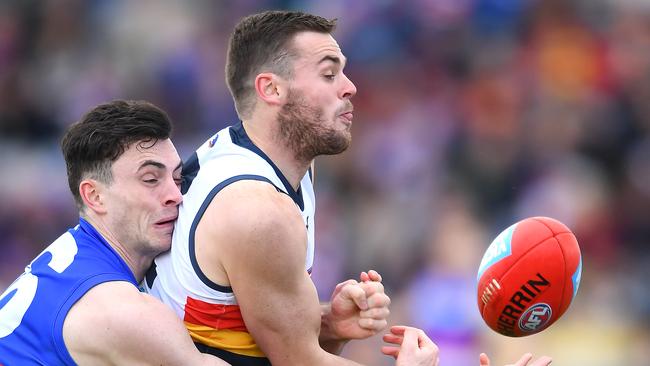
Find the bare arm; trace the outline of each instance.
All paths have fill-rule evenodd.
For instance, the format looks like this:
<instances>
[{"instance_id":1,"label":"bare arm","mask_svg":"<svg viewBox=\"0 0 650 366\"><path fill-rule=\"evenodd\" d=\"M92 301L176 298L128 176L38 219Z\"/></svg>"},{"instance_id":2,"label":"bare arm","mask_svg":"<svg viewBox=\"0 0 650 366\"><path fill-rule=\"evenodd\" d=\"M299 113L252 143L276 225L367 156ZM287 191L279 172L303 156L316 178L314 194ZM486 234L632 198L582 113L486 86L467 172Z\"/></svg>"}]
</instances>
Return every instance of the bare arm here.
<instances>
[{"instance_id":1,"label":"bare arm","mask_svg":"<svg viewBox=\"0 0 650 366\"><path fill-rule=\"evenodd\" d=\"M108 282L96 286L83 296L71 309L64 322L63 333L66 346L73 359L79 364L116 365L229 365L216 357L201 354L195 347L181 321L172 311L159 301L148 295L140 293L132 284L125 282Z\"/></svg>"},{"instance_id":2,"label":"bare arm","mask_svg":"<svg viewBox=\"0 0 650 366\"><path fill-rule=\"evenodd\" d=\"M316 290L305 269L307 234L298 210L289 197L276 191L274 187L262 182L244 181L228 186L215 197L204 215L198 230L202 231L202 242L216 245L213 258L198 258L204 272L212 272L204 265L222 267L235 294L247 327L257 343L274 365L359 365L327 352L318 345L321 320L321 310ZM197 256L207 254L201 250L202 243L197 243Z\"/></svg>"}]
</instances>

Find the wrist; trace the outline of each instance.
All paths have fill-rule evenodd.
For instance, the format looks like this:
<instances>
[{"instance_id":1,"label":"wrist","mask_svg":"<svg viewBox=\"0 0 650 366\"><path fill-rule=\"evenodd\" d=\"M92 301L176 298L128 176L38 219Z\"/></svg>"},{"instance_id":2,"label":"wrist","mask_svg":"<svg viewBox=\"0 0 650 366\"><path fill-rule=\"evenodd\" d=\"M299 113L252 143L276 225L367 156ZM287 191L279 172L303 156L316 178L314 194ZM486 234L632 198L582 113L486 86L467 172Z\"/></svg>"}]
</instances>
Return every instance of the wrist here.
<instances>
[{"instance_id":1,"label":"wrist","mask_svg":"<svg viewBox=\"0 0 650 366\"><path fill-rule=\"evenodd\" d=\"M328 352L334 354L340 354L345 345L349 340L338 335L334 326L335 322L332 318L331 307L330 303L321 303L321 326L319 336L319 342L322 348Z\"/></svg>"}]
</instances>

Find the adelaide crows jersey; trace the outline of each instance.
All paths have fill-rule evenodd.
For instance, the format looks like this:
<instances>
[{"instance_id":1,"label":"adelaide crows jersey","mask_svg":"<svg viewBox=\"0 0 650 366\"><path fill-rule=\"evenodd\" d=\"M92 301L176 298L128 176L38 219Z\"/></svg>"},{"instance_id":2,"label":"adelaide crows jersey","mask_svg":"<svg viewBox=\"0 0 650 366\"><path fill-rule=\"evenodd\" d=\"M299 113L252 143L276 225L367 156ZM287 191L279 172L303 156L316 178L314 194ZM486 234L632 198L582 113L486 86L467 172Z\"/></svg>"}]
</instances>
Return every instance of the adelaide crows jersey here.
<instances>
[{"instance_id":1,"label":"adelaide crows jersey","mask_svg":"<svg viewBox=\"0 0 650 366\"><path fill-rule=\"evenodd\" d=\"M137 286L137 282L130 268L97 231L85 219L80 219L79 225L67 231L49 246L26 267L25 272L0 296L0 365L8 366L17 365L75 365L74 361L67 350L63 338L63 323L70 309L85 293L98 284L110 281L125 281Z\"/></svg>"},{"instance_id":2,"label":"adelaide crows jersey","mask_svg":"<svg viewBox=\"0 0 650 366\"><path fill-rule=\"evenodd\" d=\"M170 305L183 320L198 348L204 352L214 354L233 364L242 365L267 365L268 361L246 328L232 287L223 286L213 282L203 273L197 262L194 239L197 226L209 204L224 187L241 180L257 180L267 182L292 198L302 215L308 233L307 254L305 260L305 270L311 273L314 251L314 219L315 201L310 171L302 178L299 191L294 190L274 163L257 147L253 144L241 123L221 130L198 149L183 167L183 199L174 231L171 251L157 258L145 281L146 291Z\"/></svg>"}]
</instances>

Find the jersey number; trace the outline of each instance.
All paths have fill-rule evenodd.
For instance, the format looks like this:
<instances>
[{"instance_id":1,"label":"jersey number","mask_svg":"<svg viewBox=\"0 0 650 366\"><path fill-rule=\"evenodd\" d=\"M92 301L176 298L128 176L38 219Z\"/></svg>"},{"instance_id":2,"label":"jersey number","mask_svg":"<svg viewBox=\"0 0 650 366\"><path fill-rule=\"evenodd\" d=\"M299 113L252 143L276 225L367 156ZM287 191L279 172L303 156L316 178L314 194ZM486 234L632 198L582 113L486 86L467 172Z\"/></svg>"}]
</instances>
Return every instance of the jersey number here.
<instances>
[{"instance_id":1,"label":"jersey number","mask_svg":"<svg viewBox=\"0 0 650 366\"><path fill-rule=\"evenodd\" d=\"M35 298L39 280L37 276L31 273L31 266L42 256L47 253L51 253L51 259L47 266L56 272L61 273L71 265L78 250L75 239L69 232L66 232L55 241L27 266L24 273L4 292L0 298L0 339L9 335L20 325L25 314Z\"/></svg>"}]
</instances>

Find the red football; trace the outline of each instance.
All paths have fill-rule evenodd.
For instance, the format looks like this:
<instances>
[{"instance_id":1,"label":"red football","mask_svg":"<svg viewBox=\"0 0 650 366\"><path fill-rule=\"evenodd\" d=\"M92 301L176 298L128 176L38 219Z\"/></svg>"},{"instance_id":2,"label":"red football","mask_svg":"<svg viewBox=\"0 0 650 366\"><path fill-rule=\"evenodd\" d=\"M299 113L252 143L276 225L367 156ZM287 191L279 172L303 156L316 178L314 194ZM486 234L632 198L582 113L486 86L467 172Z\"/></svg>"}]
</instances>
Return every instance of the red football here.
<instances>
[{"instance_id":1,"label":"red football","mask_svg":"<svg viewBox=\"0 0 650 366\"><path fill-rule=\"evenodd\" d=\"M517 222L499 234L486 250L478 270L478 305L482 317L489 327L501 334L513 337L525 336L540 332L555 322L566 311L576 294L580 282L582 263L580 250L574 234L562 223L554 219L546 217L531 217Z\"/></svg>"}]
</instances>

